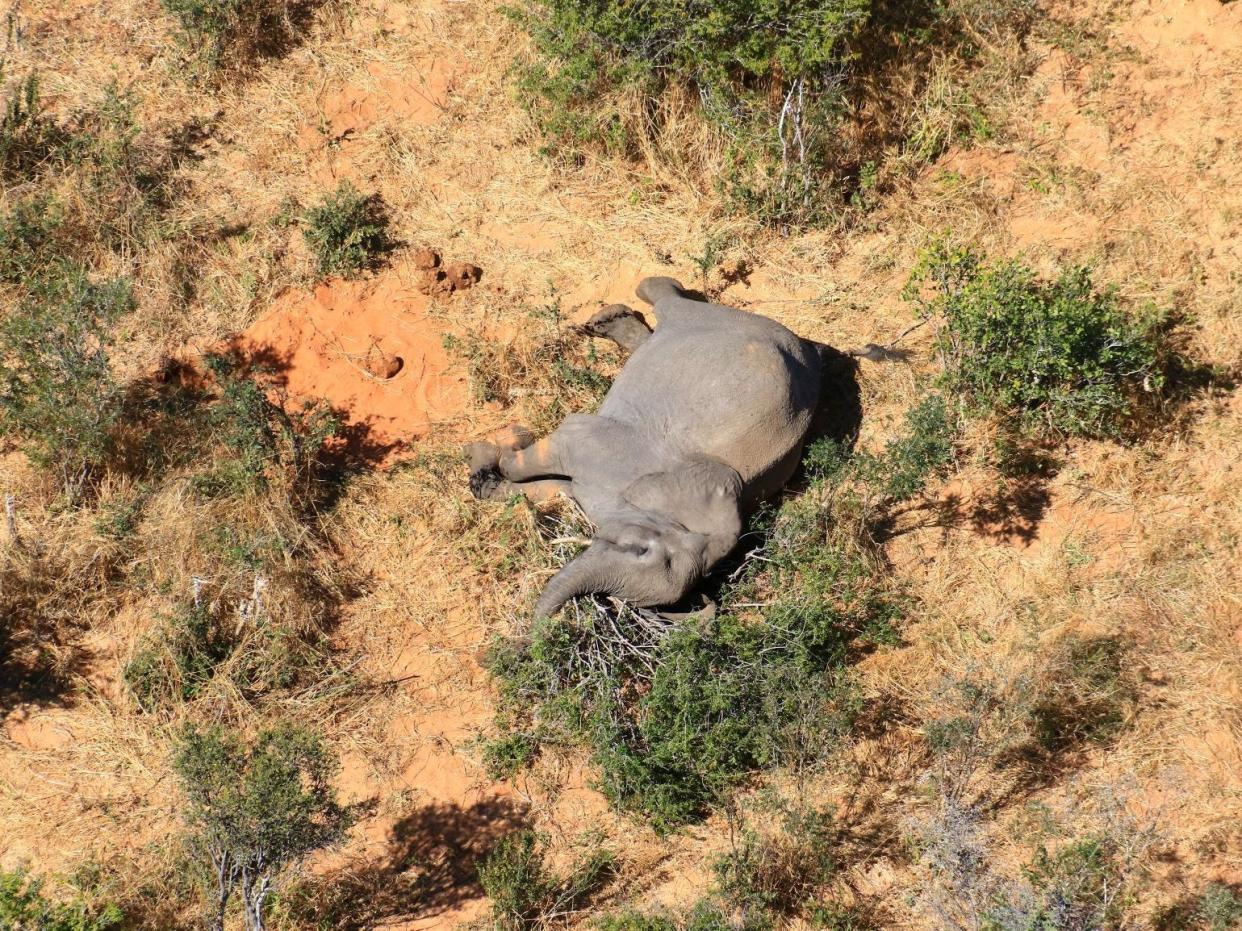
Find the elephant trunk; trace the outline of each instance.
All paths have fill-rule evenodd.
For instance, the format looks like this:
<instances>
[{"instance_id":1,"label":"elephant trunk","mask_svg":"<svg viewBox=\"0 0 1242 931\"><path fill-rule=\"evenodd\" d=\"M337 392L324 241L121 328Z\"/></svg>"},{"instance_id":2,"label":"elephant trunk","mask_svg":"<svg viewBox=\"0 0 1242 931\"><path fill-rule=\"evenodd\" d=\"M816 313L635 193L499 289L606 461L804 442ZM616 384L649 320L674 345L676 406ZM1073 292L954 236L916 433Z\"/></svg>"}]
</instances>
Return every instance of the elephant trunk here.
<instances>
[{"instance_id":1,"label":"elephant trunk","mask_svg":"<svg viewBox=\"0 0 1242 931\"><path fill-rule=\"evenodd\" d=\"M597 541L562 569L547 583L536 604L534 613L536 617L549 617L572 598L589 593L611 591L614 587L614 580L601 560L602 552Z\"/></svg>"}]
</instances>

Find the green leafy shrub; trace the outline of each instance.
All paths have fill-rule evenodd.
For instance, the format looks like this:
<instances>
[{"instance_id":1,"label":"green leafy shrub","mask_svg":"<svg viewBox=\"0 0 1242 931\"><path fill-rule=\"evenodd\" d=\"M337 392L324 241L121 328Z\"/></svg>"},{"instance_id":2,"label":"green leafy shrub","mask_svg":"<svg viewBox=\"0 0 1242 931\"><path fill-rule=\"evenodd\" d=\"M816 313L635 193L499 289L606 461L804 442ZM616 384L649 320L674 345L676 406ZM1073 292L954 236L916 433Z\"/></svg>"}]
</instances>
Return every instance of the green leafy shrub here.
<instances>
[{"instance_id":1,"label":"green leafy shrub","mask_svg":"<svg viewBox=\"0 0 1242 931\"><path fill-rule=\"evenodd\" d=\"M349 815L337 802L332 780L339 765L317 736L303 729L284 725L263 731L248 743L238 733L216 726L204 731L190 726L179 737L173 763L188 804L186 816L194 849L210 863L217 894L211 917L212 929L222 931L227 907L234 893L240 891L245 922L249 931L263 931L266 902L285 868L308 854L339 842L349 825Z\"/></svg>"},{"instance_id":2,"label":"green leafy shrub","mask_svg":"<svg viewBox=\"0 0 1242 931\"><path fill-rule=\"evenodd\" d=\"M28 284L27 294L0 324L0 426L25 440L33 459L57 471L64 489L72 496L82 489L94 470L104 463L114 448L113 428L121 413L122 392L111 371L108 353L118 319L132 308L131 286L126 278L95 283L81 266L58 262Z\"/></svg>"},{"instance_id":3,"label":"green leafy shrub","mask_svg":"<svg viewBox=\"0 0 1242 931\"><path fill-rule=\"evenodd\" d=\"M340 417L324 403L309 402L292 411L281 400L279 391L262 383L264 369L244 371L238 360L230 356L210 355L204 359L218 386L218 396L208 409L207 423L212 435L228 455L216 468L197 479L199 489L209 495L246 495L275 484L289 492L297 505L310 506L319 500L327 478L329 449L340 428Z\"/></svg>"},{"instance_id":4,"label":"green leafy shrub","mask_svg":"<svg viewBox=\"0 0 1242 931\"><path fill-rule=\"evenodd\" d=\"M335 275L353 277L365 270L376 267L395 246L388 234L388 216L378 195L363 196L347 180L302 217L302 233L316 260L318 274L322 277Z\"/></svg>"},{"instance_id":5,"label":"green leafy shrub","mask_svg":"<svg viewBox=\"0 0 1242 931\"><path fill-rule=\"evenodd\" d=\"M534 0L511 12L532 36L538 55L520 74L520 89L555 150L572 158L590 148L634 155L659 117L661 99L682 94L697 95L702 113L723 137L729 152L723 184L732 200L774 221L808 219L817 211L817 191L839 168L839 136L831 130L840 123L845 104L842 77L855 54L851 43L868 22L872 0L736 0L723 4L698 4L667 0L636 6L611 0L585 5L567 0ZM621 103L628 94L643 102L637 107Z\"/></svg>"},{"instance_id":6,"label":"green leafy shrub","mask_svg":"<svg viewBox=\"0 0 1242 931\"><path fill-rule=\"evenodd\" d=\"M921 399L906 415L906 431L888 444L882 456L868 464L869 477L882 489L885 497L894 502L907 501L922 492L929 479L942 475L952 461L957 425L943 398L934 394Z\"/></svg>"},{"instance_id":7,"label":"green leafy shrub","mask_svg":"<svg viewBox=\"0 0 1242 931\"><path fill-rule=\"evenodd\" d=\"M118 907L112 903L96 904L80 900L64 903L49 900L44 894L42 880L33 877L23 868L9 871L0 870L0 928L13 931L104 931L121 926L124 916Z\"/></svg>"},{"instance_id":8,"label":"green leafy shrub","mask_svg":"<svg viewBox=\"0 0 1242 931\"><path fill-rule=\"evenodd\" d=\"M561 917L582 905L609 880L615 870L615 858L605 850L595 850L573 866L566 875L555 875L546 866L547 848L546 839L531 831L520 831L503 838L479 868L479 882L491 901L495 926L506 931L521 931L542 926L547 920Z\"/></svg>"},{"instance_id":9,"label":"green leafy shrub","mask_svg":"<svg viewBox=\"0 0 1242 931\"><path fill-rule=\"evenodd\" d=\"M1041 281L1030 268L1016 260L988 263L971 250L939 242L924 252L905 291L923 315L942 321L936 344L945 365L941 383L952 395L962 397L974 412L1000 415L1029 433L1110 438L1124 434L1142 410L1160 397L1168 354L1158 318L1137 319L1124 311L1114 290L1095 290L1087 268L1071 268L1052 281Z\"/></svg>"},{"instance_id":10,"label":"green leafy shrub","mask_svg":"<svg viewBox=\"0 0 1242 931\"><path fill-rule=\"evenodd\" d=\"M124 680L141 708L149 712L193 699L212 678L217 665L227 657L233 646L209 610L201 605L190 604L163 620L154 636L141 646L125 667L123 673Z\"/></svg>"}]
</instances>

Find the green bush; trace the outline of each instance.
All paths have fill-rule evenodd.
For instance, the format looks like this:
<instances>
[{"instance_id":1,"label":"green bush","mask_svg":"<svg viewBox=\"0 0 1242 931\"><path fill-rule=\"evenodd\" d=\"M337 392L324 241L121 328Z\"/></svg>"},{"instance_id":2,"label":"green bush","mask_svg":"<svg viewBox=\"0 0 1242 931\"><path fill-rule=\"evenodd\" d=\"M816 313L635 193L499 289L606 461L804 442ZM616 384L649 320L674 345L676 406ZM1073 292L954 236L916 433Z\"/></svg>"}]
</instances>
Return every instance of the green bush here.
<instances>
[{"instance_id":1,"label":"green bush","mask_svg":"<svg viewBox=\"0 0 1242 931\"><path fill-rule=\"evenodd\" d=\"M229 455L212 470L197 477L197 488L208 495L246 495L260 490L275 482L290 492L296 504L307 506L319 501L325 485L328 449L341 428L339 416L324 403L309 402L292 411L280 401L279 393L261 383L266 373L262 368L245 372L238 360L230 356L208 355L204 361L215 379L220 394L207 410L207 423L213 437Z\"/></svg>"},{"instance_id":2,"label":"green bush","mask_svg":"<svg viewBox=\"0 0 1242 931\"><path fill-rule=\"evenodd\" d=\"M110 903L100 904L88 903L80 900L68 903L61 903L49 900L44 894L42 881L29 875L26 870L19 868L11 871L0 870L0 929L7 931L107 931L122 924L124 916L118 907Z\"/></svg>"},{"instance_id":3,"label":"green bush","mask_svg":"<svg viewBox=\"0 0 1242 931\"><path fill-rule=\"evenodd\" d=\"M840 169L837 126L845 108L843 75L854 56L852 42L868 22L872 0L737 0L711 4L666 0L636 5L612 0L583 4L568 0L532 0L511 12L532 36L538 57L521 71L520 88L555 151L572 158L592 147L629 155L639 151L641 135L659 120L660 100L667 93L689 93L699 97L702 113L727 142L729 167L721 183L732 200L772 221L805 220L816 214L818 189ZM638 96L639 106L622 104L626 95Z\"/></svg>"},{"instance_id":4,"label":"green bush","mask_svg":"<svg viewBox=\"0 0 1242 931\"><path fill-rule=\"evenodd\" d=\"M922 399L906 414L906 432L887 445L882 456L869 466L870 477L882 490L885 497L894 502L906 501L921 493L930 479L943 475L953 458L957 425L943 398L933 394Z\"/></svg>"},{"instance_id":5,"label":"green bush","mask_svg":"<svg viewBox=\"0 0 1242 931\"><path fill-rule=\"evenodd\" d=\"M124 668L123 679L143 711L151 712L193 699L210 681L218 664L227 658L233 646L209 610L202 606L190 604L161 621L155 634L142 645Z\"/></svg>"},{"instance_id":6,"label":"green bush","mask_svg":"<svg viewBox=\"0 0 1242 931\"><path fill-rule=\"evenodd\" d=\"M342 838L350 823L349 815L337 802L332 781L339 764L314 733L284 724L264 731L248 743L238 733L216 726L203 731L191 726L179 736L173 763L187 801L186 819L191 830L191 846L209 862L216 884L216 897L210 920L214 931L223 930L226 911L234 893L240 890L246 927L251 931L263 931L266 901L285 868L312 852L333 845Z\"/></svg>"},{"instance_id":7,"label":"green bush","mask_svg":"<svg viewBox=\"0 0 1242 931\"><path fill-rule=\"evenodd\" d=\"M95 283L81 266L57 262L28 284L26 295L0 324L0 426L26 441L28 451L36 461L55 470L72 498L114 449L114 428L121 413L122 391L112 373L108 353L118 319L133 307L130 285L126 278Z\"/></svg>"},{"instance_id":8,"label":"green bush","mask_svg":"<svg viewBox=\"0 0 1242 931\"><path fill-rule=\"evenodd\" d=\"M936 345L945 365L941 383L948 392L964 399L973 412L999 415L1030 434L1099 437L1122 436L1142 411L1160 397L1168 353L1162 338L1161 321L1152 315L1140 320L1125 312L1114 290L1095 290L1088 269L1074 267L1050 282L1039 279L1030 268L1016 260L987 263L975 252L941 242L924 251L905 291L923 315L942 321Z\"/></svg>"},{"instance_id":9,"label":"green bush","mask_svg":"<svg viewBox=\"0 0 1242 931\"><path fill-rule=\"evenodd\" d=\"M479 867L479 882L491 901L495 926L504 931L522 931L544 925L547 920L562 917L582 905L613 875L616 860L606 850L596 850L574 865L567 875L559 876L549 871L546 862L547 852L546 839L531 831L520 831L503 838Z\"/></svg>"},{"instance_id":10,"label":"green bush","mask_svg":"<svg viewBox=\"0 0 1242 931\"><path fill-rule=\"evenodd\" d=\"M322 277L332 276L353 277L365 270L376 267L395 246L388 234L388 216L378 195L363 196L347 180L302 217L302 233L316 260L318 274Z\"/></svg>"}]
</instances>

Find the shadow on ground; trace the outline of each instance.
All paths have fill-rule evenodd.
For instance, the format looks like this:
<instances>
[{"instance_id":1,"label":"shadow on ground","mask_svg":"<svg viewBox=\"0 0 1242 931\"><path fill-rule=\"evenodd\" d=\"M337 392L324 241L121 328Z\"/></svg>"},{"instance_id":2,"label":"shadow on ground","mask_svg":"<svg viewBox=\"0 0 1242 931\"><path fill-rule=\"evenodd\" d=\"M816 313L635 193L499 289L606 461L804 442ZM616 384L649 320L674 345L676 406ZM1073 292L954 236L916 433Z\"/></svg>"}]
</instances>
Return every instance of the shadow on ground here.
<instances>
[{"instance_id":1,"label":"shadow on ground","mask_svg":"<svg viewBox=\"0 0 1242 931\"><path fill-rule=\"evenodd\" d=\"M478 880L478 867L501 839L525 825L525 811L507 799L493 797L465 807L437 801L417 809L399 820L391 830L388 849L380 858L358 858L316 880L308 887L293 908L307 911L321 926L346 931L360 931L378 927L396 919L419 920L443 916L484 895Z\"/></svg>"}]
</instances>

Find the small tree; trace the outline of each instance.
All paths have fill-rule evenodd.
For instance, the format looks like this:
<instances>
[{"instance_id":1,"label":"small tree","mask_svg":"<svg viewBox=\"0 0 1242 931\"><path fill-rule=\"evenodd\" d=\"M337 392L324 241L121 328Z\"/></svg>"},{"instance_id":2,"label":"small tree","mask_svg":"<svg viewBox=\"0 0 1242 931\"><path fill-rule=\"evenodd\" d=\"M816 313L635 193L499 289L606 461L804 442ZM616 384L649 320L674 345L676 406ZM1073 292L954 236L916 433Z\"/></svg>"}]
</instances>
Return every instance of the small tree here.
<instances>
[{"instance_id":1,"label":"small tree","mask_svg":"<svg viewBox=\"0 0 1242 931\"><path fill-rule=\"evenodd\" d=\"M238 734L217 726L203 731L191 726L181 736L173 763L189 803L187 818L193 830L192 844L211 861L217 893L211 928L222 931L226 909L234 891L240 887L246 926L251 931L264 931L263 912L274 883L286 867L313 851L337 843L349 825L348 814L338 803L330 780L339 765L315 734L289 725L263 731L248 745Z\"/></svg>"}]
</instances>

